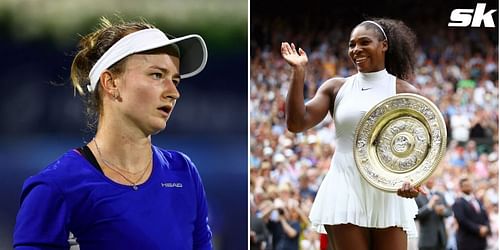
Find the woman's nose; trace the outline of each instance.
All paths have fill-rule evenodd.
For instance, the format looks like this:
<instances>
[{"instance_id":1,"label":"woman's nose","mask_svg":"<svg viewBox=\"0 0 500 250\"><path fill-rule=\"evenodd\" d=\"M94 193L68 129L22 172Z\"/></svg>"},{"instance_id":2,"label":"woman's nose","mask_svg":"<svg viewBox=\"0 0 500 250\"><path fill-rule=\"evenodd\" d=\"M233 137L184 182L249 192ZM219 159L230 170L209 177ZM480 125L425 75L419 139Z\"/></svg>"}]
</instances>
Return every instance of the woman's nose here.
<instances>
[{"instance_id":1,"label":"woman's nose","mask_svg":"<svg viewBox=\"0 0 500 250\"><path fill-rule=\"evenodd\" d=\"M361 48L359 48L361 47L356 44L353 49L353 53L355 54L360 51Z\"/></svg>"},{"instance_id":2,"label":"woman's nose","mask_svg":"<svg viewBox=\"0 0 500 250\"><path fill-rule=\"evenodd\" d=\"M166 98L171 98L175 100L176 99L180 98L180 94L175 83L172 80L168 79L169 80L165 80L165 87L163 96Z\"/></svg>"}]
</instances>

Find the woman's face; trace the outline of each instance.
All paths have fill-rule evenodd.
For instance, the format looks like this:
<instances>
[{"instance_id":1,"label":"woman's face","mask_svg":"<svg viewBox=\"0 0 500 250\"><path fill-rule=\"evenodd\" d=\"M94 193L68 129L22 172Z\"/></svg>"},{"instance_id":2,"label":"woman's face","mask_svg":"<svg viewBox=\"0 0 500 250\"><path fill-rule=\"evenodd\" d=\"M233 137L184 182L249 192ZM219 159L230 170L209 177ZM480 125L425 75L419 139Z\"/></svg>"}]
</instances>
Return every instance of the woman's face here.
<instances>
[{"instance_id":1,"label":"woman's face","mask_svg":"<svg viewBox=\"0 0 500 250\"><path fill-rule=\"evenodd\" d=\"M133 127L138 127L145 135L155 134L164 129L177 100L180 96L177 87L180 81L179 66L179 58L165 53L158 53L156 54L135 54L128 57L126 62L124 71L117 79L117 84L120 96L118 106L117 104L118 115L123 116L120 120Z\"/></svg>"},{"instance_id":2,"label":"woman's face","mask_svg":"<svg viewBox=\"0 0 500 250\"><path fill-rule=\"evenodd\" d=\"M387 41L379 41L379 36L375 30L368 28L368 29L364 26L358 26L352 31L349 43L349 48L348 52L349 56L353 62L359 72L367 73L370 72L375 72L381 70L385 68L385 62L384 58L387 47Z\"/></svg>"}]
</instances>

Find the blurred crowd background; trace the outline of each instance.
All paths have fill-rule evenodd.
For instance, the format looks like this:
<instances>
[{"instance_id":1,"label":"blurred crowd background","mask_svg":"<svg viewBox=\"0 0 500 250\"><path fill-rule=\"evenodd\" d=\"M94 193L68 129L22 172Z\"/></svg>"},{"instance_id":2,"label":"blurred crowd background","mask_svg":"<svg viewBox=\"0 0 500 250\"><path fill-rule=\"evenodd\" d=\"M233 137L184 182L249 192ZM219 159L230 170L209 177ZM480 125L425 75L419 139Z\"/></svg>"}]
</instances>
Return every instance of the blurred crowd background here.
<instances>
[{"instance_id":1,"label":"blurred crowd background","mask_svg":"<svg viewBox=\"0 0 500 250\"><path fill-rule=\"evenodd\" d=\"M163 148L179 150L189 155L197 166L203 180L207 194L209 207L209 223L214 234L214 246L218 249L246 249L247 245L247 154L247 131L248 45L247 26L248 0L229 1L219 0L202 1L192 0L174 1L152 0L139 1L127 0L85 0L77 1L55 0L1 0L0 5L0 118L0 163L2 180L0 184L0 249L12 249L12 235L22 184L27 177L36 173L69 149L78 147L92 139L93 133L86 125L83 103L74 93L69 80L69 71L79 37L92 31L96 26L100 17L104 16L117 21L119 16L128 21L144 19L176 37L197 32L206 40L209 56L206 68L197 76L183 81L180 86L181 98L178 102L165 131L153 137L153 143Z\"/></svg>"},{"instance_id":2,"label":"blurred crowd background","mask_svg":"<svg viewBox=\"0 0 500 250\"><path fill-rule=\"evenodd\" d=\"M335 150L335 127L330 114L317 126L302 133L295 134L288 131L285 122L285 100L291 79L291 68L280 56L280 46L283 41L292 42L306 51L309 59L304 88L306 102L323 82L332 77L346 77L356 73L355 67L347 55L349 35L354 26L371 16L400 19L416 32L418 40L416 55L415 73L409 81L415 85L423 95L433 101L440 109L446 121L448 134L448 141L446 155L435 173L435 188L445 194L446 202L451 206L460 194L458 182L461 177L467 176L473 181L475 194L486 207L493 232L488 239L489 249L498 249L498 28L447 28L451 10L458 8L475 8L475 1L441 1L437 4L420 4L415 1L357 1L355 6L346 1L336 3L334 8L326 8L317 0L304 5L293 1L285 7L278 2L251 2L251 14L250 131L250 192L251 220L260 220L266 225L267 231L265 235L252 232L251 239L265 239L265 249L281 249L286 240L278 218L283 213L290 226L300 225L300 237L291 249L311 250L320 248L320 235L311 230L307 217L319 185L329 169L331 157ZM447 249L456 249L455 235L457 224L454 217L450 215L446 220L448 239ZM487 1L487 9L498 9L498 1ZM416 249L416 242L410 242L410 248Z\"/></svg>"}]
</instances>

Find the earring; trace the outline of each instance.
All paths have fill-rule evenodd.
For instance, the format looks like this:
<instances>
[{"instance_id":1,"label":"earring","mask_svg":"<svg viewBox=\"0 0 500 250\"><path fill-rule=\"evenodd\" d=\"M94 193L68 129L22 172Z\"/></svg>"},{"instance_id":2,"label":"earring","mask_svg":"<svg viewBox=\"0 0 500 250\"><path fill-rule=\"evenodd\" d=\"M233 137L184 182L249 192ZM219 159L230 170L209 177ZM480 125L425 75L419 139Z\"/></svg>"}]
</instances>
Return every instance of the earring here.
<instances>
[{"instance_id":1,"label":"earring","mask_svg":"<svg viewBox=\"0 0 500 250\"><path fill-rule=\"evenodd\" d=\"M115 101L116 100L118 99L118 93L114 91L113 92L109 92L109 93Z\"/></svg>"}]
</instances>

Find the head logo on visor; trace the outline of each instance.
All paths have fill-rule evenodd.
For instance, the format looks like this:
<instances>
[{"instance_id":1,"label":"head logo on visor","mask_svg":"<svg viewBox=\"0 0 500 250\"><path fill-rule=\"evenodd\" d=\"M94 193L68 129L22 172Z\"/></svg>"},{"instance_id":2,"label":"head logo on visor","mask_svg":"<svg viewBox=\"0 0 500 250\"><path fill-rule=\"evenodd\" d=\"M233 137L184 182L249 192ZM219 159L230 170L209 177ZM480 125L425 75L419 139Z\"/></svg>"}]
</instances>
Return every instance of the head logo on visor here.
<instances>
[{"instance_id":1,"label":"head logo on visor","mask_svg":"<svg viewBox=\"0 0 500 250\"><path fill-rule=\"evenodd\" d=\"M206 64L208 52L204 41L201 36L194 34L176 38L169 39L163 32L157 29L144 29L127 35L111 46L101 57L92 68L89 73L90 83L87 87L90 92L94 91L102 73L114 64L129 55L174 44L178 46L180 51L180 74L181 78L187 78L195 75L202 71Z\"/></svg>"}]
</instances>

